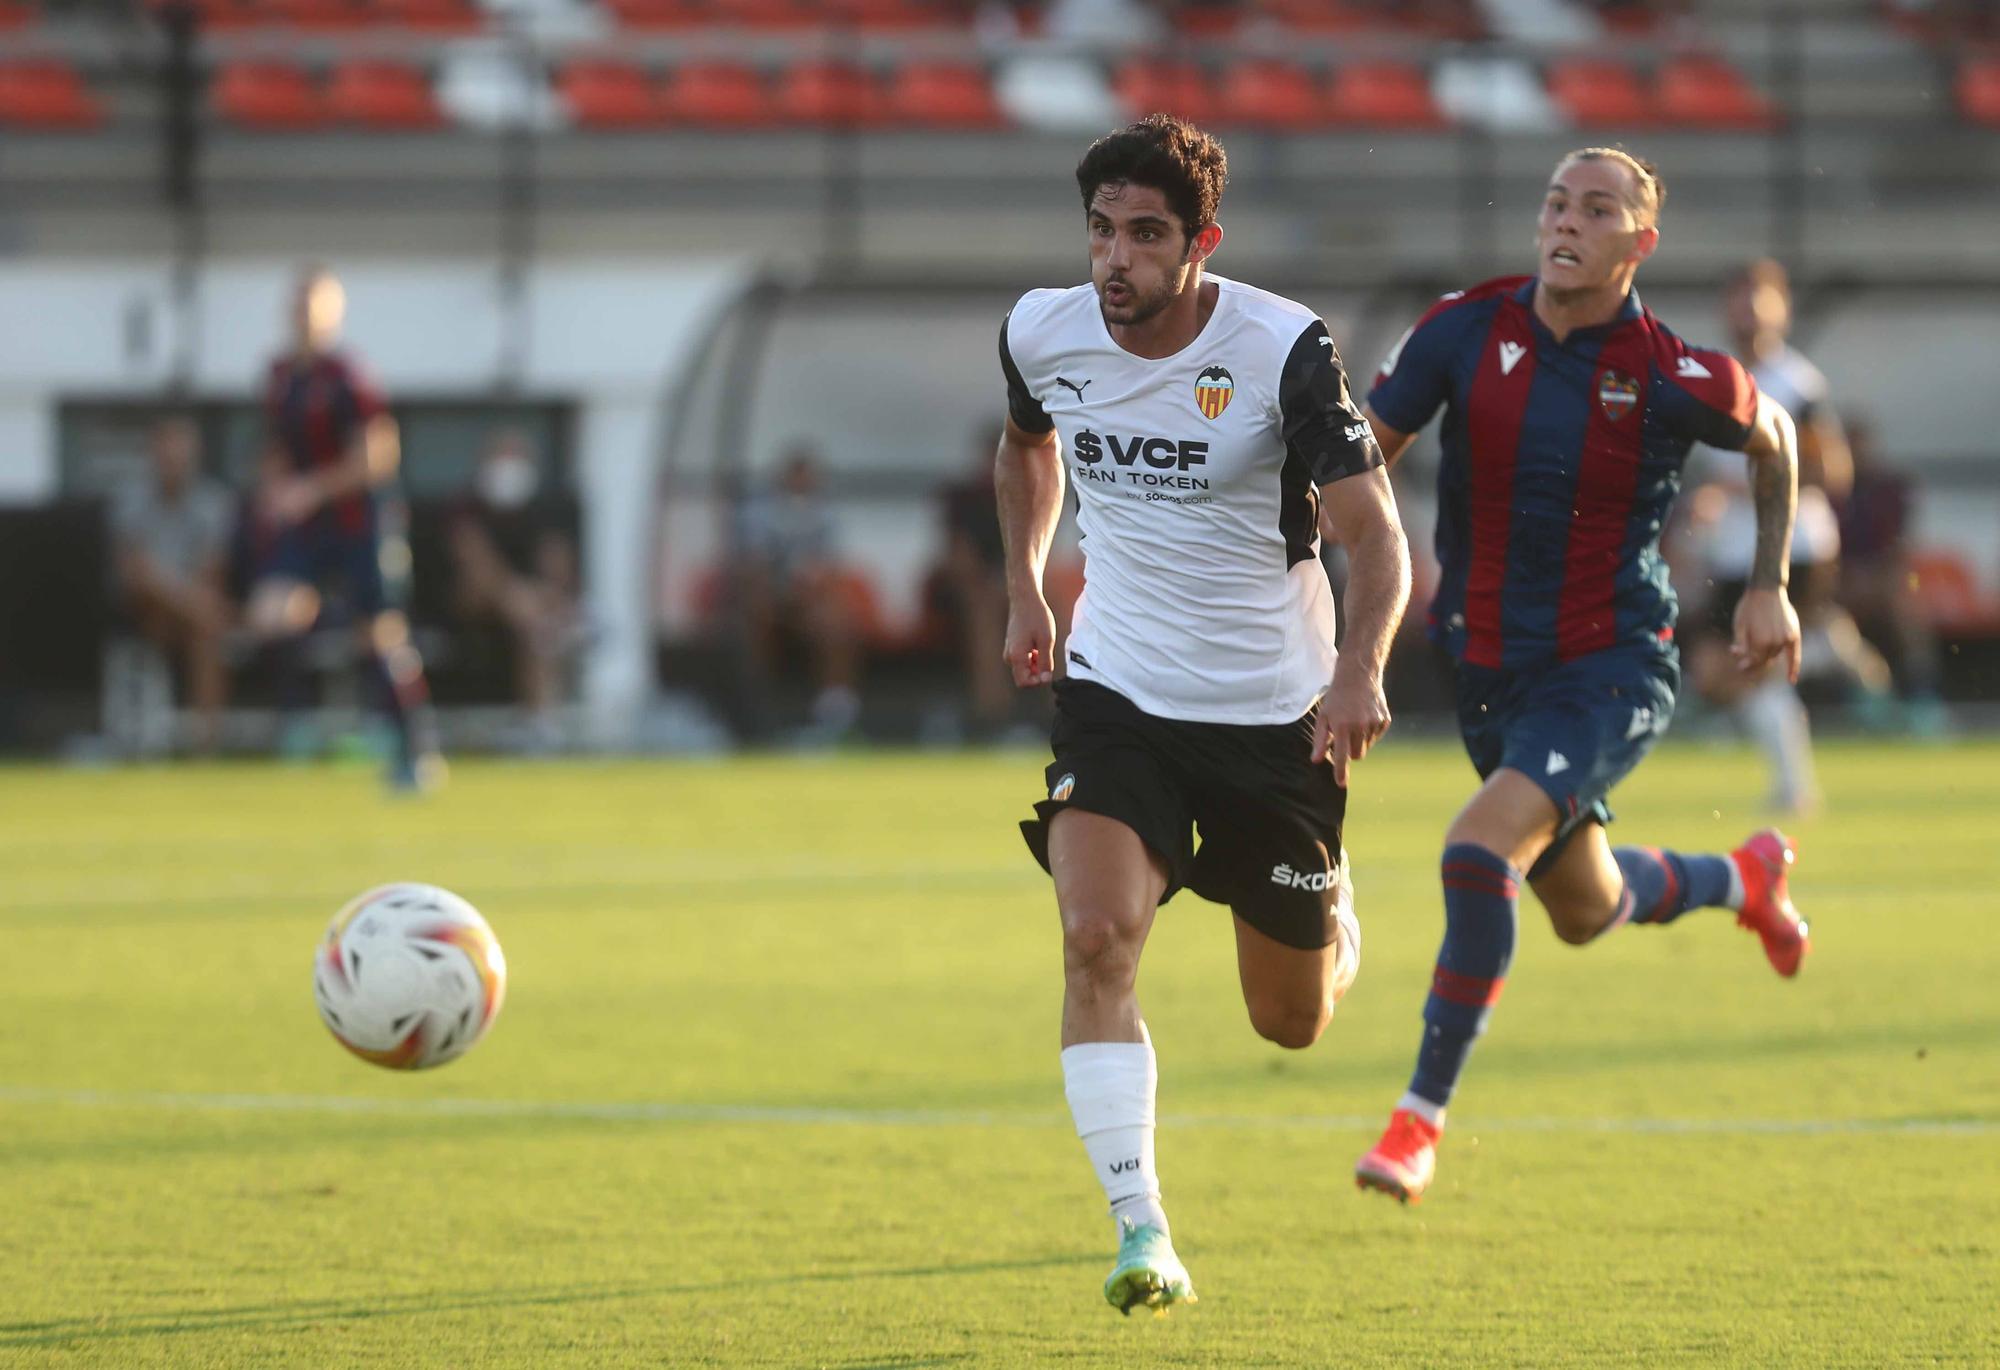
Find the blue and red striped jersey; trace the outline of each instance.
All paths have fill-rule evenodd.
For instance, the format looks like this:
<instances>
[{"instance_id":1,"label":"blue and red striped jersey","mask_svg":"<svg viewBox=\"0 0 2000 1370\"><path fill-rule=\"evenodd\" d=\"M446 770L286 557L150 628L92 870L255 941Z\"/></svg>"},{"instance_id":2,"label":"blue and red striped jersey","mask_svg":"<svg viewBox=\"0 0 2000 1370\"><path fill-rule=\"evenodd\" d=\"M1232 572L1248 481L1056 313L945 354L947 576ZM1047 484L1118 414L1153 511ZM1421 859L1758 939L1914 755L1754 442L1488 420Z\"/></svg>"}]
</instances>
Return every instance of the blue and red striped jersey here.
<instances>
[{"instance_id":1,"label":"blue and red striped jersey","mask_svg":"<svg viewBox=\"0 0 2000 1370\"><path fill-rule=\"evenodd\" d=\"M1368 399L1375 414L1397 432L1417 433L1443 405L1436 547L1441 579L1429 613L1431 637L1459 660L1492 668L1527 669L1626 643L1670 639L1677 608L1658 543L1693 443L1740 451L1750 439L1758 400L1756 385L1738 362L1721 352L1690 347L1657 320L1633 292L1609 324L1574 331L1560 343L1532 312L1534 277L1508 277L1444 296L1387 356Z\"/></svg>"},{"instance_id":2,"label":"blue and red striped jersey","mask_svg":"<svg viewBox=\"0 0 2000 1370\"><path fill-rule=\"evenodd\" d=\"M354 361L339 353L328 353L307 360L288 354L272 362L266 386L265 407L269 438L295 473L305 474L337 464L349 452L367 425L387 410L380 392ZM367 494L344 497L324 512L345 532L365 532L372 524L373 500Z\"/></svg>"}]
</instances>

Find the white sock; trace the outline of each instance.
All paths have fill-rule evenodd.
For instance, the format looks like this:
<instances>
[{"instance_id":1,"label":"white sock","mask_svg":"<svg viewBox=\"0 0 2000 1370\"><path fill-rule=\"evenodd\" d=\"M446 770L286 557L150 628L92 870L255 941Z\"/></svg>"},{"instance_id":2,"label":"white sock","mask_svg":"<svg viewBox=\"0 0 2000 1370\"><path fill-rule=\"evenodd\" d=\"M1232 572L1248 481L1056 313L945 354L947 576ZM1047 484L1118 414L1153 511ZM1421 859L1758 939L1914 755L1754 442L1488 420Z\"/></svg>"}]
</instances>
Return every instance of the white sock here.
<instances>
[{"instance_id":1,"label":"white sock","mask_svg":"<svg viewBox=\"0 0 2000 1370\"><path fill-rule=\"evenodd\" d=\"M1738 717L1771 766L1776 784L1773 798L1785 809L1812 804L1818 793L1807 714L1793 686L1779 677L1759 685L1738 705Z\"/></svg>"},{"instance_id":2,"label":"white sock","mask_svg":"<svg viewBox=\"0 0 2000 1370\"><path fill-rule=\"evenodd\" d=\"M1155 1099L1157 1080L1156 1057L1150 1043L1081 1043L1061 1051L1066 1095L1076 1127L1107 1197L1114 1222L1121 1232L1125 1221L1167 1229L1155 1163Z\"/></svg>"},{"instance_id":3,"label":"white sock","mask_svg":"<svg viewBox=\"0 0 2000 1370\"><path fill-rule=\"evenodd\" d=\"M1727 891L1724 897L1724 907L1739 912L1743 909L1746 898L1746 894L1740 868L1733 856L1727 857L1729 882Z\"/></svg>"},{"instance_id":4,"label":"white sock","mask_svg":"<svg viewBox=\"0 0 2000 1370\"><path fill-rule=\"evenodd\" d=\"M1395 1105L1396 1109L1408 1111L1423 1119L1441 1131L1444 1124L1446 1108L1413 1093L1406 1092Z\"/></svg>"}]
</instances>

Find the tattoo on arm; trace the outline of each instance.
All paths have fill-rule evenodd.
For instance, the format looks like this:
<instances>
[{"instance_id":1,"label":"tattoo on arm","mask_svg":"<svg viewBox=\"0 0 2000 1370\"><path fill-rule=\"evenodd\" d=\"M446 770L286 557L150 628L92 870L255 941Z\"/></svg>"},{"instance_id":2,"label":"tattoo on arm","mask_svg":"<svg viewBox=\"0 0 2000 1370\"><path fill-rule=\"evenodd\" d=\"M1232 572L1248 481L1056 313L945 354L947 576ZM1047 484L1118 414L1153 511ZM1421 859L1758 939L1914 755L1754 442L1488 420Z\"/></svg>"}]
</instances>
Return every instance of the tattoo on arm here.
<instances>
[{"instance_id":1,"label":"tattoo on arm","mask_svg":"<svg viewBox=\"0 0 2000 1370\"><path fill-rule=\"evenodd\" d=\"M1748 584L1763 589L1783 587L1787 579L1796 503L1796 455L1782 447L1777 452L1752 462L1752 483L1757 532L1756 549Z\"/></svg>"}]
</instances>

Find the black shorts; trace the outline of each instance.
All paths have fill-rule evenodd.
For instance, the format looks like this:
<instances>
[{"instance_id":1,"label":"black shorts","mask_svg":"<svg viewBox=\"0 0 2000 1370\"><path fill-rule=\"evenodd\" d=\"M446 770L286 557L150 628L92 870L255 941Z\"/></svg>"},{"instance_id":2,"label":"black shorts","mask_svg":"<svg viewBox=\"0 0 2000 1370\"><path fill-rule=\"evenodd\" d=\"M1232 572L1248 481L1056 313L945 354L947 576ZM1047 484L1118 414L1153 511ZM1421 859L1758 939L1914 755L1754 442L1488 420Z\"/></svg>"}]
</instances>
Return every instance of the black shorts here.
<instances>
[{"instance_id":1,"label":"black shorts","mask_svg":"<svg viewBox=\"0 0 2000 1370\"><path fill-rule=\"evenodd\" d=\"M1701 627L1710 634L1725 641L1733 639L1735 610L1748 586L1747 579L1732 579L1714 581L1701 618ZM1789 597L1796 606L1831 591L1838 578L1838 563L1832 561L1808 563L1794 561L1789 568Z\"/></svg>"},{"instance_id":2,"label":"black shorts","mask_svg":"<svg viewBox=\"0 0 2000 1370\"><path fill-rule=\"evenodd\" d=\"M1309 761L1315 712L1285 725L1238 725L1170 720L1147 714L1125 697L1095 682L1067 679L1055 683L1057 709L1051 744L1055 759L1046 770L1049 797L1035 805L1037 817L1020 824L1028 845L1047 870L1047 823L1066 806L1082 809L1124 822L1164 862L1168 878L1162 904L1184 886L1206 899L1229 906L1251 926L1285 945L1316 951L1334 940L1334 921L1327 916L1326 893L1332 888L1343 903L1351 899L1341 841L1347 791L1334 781L1331 765Z\"/></svg>"}]
</instances>

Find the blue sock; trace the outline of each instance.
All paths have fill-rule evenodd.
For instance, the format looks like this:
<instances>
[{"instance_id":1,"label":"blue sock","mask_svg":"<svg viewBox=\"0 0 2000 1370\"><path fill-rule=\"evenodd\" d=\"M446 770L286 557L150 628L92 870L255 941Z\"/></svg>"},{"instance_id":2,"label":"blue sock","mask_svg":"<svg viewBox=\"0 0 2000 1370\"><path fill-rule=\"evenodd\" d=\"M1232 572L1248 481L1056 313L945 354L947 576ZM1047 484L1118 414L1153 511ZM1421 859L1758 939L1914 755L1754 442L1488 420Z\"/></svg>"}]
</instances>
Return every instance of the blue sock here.
<instances>
[{"instance_id":1,"label":"blue sock","mask_svg":"<svg viewBox=\"0 0 2000 1370\"><path fill-rule=\"evenodd\" d=\"M1668 924L1692 909L1724 905L1731 885L1732 864L1728 856L1690 855L1649 847L1619 847L1612 852L1626 880L1618 922Z\"/></svg>"},{"instance_id":2,"label":"blue sock","mask_svg":"<svg viewBox=\"0 0 2000 1370\"><path fill-rule=\"evenodd\" d=\"M1444 849L1441 868L1447 926L1424 1011L1426 1029L1409 1092L1441 1108L1447 1105L1474 1040L1482 1033L1501 990L1515 945L1519 873L1503 858L1479 846L1460 842Z\"/></svg>"}]
</instances>

